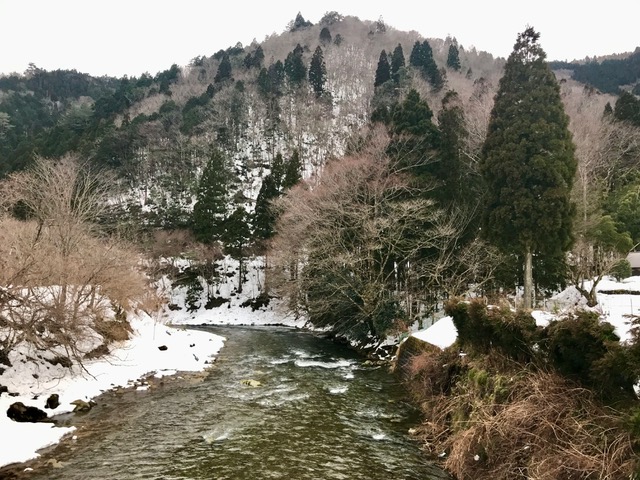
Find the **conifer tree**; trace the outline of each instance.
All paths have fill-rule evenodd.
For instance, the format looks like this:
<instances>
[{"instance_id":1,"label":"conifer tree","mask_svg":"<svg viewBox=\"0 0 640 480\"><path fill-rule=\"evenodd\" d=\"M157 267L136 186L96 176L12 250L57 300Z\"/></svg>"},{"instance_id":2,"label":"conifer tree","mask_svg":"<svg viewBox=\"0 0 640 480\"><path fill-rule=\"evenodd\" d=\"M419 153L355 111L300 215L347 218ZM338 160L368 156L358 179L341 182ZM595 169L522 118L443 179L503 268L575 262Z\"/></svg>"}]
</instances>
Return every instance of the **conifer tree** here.
<instances>
[{"instance_id":1,"label":"conifer tree","mask_svg":"<svg viewBox=\"0 0 640 480\"><path fill-rule=\"evenodd\" d=\"M375 76L374 87L378 87L386 82L391 79L391 71L386 52L382 50L380 55L379 60L377 67Z\"/></svg>"},{"instance_id":2,"label":"conifer tree","mask_svg":"<svg viewBox=\"0 0 640 480\"><path fill-rule=\"evenodd\" d=\"M250 239L251 233L249 227L246 210L239 205L223 224L223 231L221 237L223 244L225 253L238 260L239 264L238 281L238 293L242 293L243 280L244 274L244 260L246 249Z\"/></svg>"},{"instance_id":3,"label":"conifer tree","mask_svg":"<svg viewBox=\"0 0 640 480\"><path fill-rule=\"evenodd\" d=\"M273 199L277 198L280 194L273 176L273 174L269 174L264 177L261 188L256 199L255 209L253 219L254 234L259 239L267 239L272 237L274 233L274 226L276 218L274 213L271 208L271 203Z\"/></svg>"},{"instance_id":4,"label":"conifer tree","mask_svg":"<svg viewBox=\"0 0 640 480\"><path fill-rule=\"evenodd\" d=\"M435 89L439 89L444 85L444 80L435 62L432 49L428 41L426 39L421 43L417 40L413 47L410 57L410 65L416 68L431 85Z\"/></svg>"},{"instance_id":5,"label":"conifer tree","mask_svg":"<svg viewBox=\"0 0 640 480\"><path fill-rule=\"evenodd\" d=\"M329 45L332 41L332 37L329 29L325 26L326 27L323 27L320 33L319 38L320 42L324 45Z\"/></svg>"},{"instance_id":6,"label":"conifer tree","mask_svg":"<svg viewBox=\"0 0 640 480\"><path fill-rule=\"evenodd\" d=\"M220 239L223 231L223 225L227 212L227 205L229 201L229 192L230 176L224 155L219 150L214 149L199 181L195 203L192 214L192 229L197 240L204 243L210 243Z\"/></svg>"},{"instance_id":7,"label":"conifer tree","mask_svg":"<svg viewBox=\"0 0 640 480\"><path fill-rule=\"evenodd\" d=\"M401 43L400 45L399 43L392 53L391 62L391 76L397 84L399 81L399 72L401 68L405 66L405 59Z\"/></svg>"},{"instance_id":8,"label":"conifer tree","mask_svg":"<svg viewBox=\"0 0 640 480\"><path fill-rule=\"evenodd\" d=\"M293 51L289 53L285 60L284 66L284 70L291 85L296 88L300 87L303 83L307 76L307 69L303 59L303 49L298 43Z\"/></svg>"},{"instance_id":9,"label":"conifer tree","mask_svg":"<svg viewBox=\"0 0 640 480\"><path fill-rule=\"evenodd\" d=\"M416 90L412 88L407 95L404 101L394 109L391 124L392 140L389 147L389 154L396 162L396 167L409 173L416 178L417 185L433 184L433 165L437 155L437 149L439 141L439 132L437 127L433 122L433 113L426 101L422 99Z\"/></svg>"},{"instance_id":10,"label":"conifer tree","mask_svg":"<svg viewBox=\"0 0 640 480\"><path fill-rule=\"evenodd\" d=\"M291 157L286 164L284 169L284 173L282 181L282 190L285 191L291 188L299 182L302 178L302 165L299 153L297 149L294 149Z\"/></svg>"},{"instance_id":11,"label":"conifer tree","mask_svg":"<svg viewBox=\"0 0 640 480\"><path fill-rule=\"evenodd\" d=\"M214 78L214 83L220 83L226 80L231 79L232 67L227 53L224 53L221 60L219 65L218 70Z\"/></svg>"},{"instance_id":12,"label":"conifer tree","mask_svg":"<svg viewBox=\"0 0 640 480\"><path fill-rule=\"evenodd\" d=\"M447 61L447 67L453 70L458 71L462 68L461 67L459 56L459 50L455 44L451 44L449 47Z\"/></svg>"},{"instance_id":13,"label":"conifer tree","mask_svg":"<svg viewBox=\"0 0 640 480\"><path fill-rule=\"evenodd\" d=\"M529 27L518 36L513 51L508 58L491 113L487 136L482 150L481 171L486 183L487 197L483 231L487 238L504 251L520 255L525 259L524 308L531 308L533 291L532 268L533 255L555 256L568 249L572 241L572 222L574 209L570 201L570 194L576 169L573 144L557 81L545 60L546 54L538 43L539 34Z\"/></svg>"},{"instance_id":14,"label":"conifer tree","mask_svg":"<svg viewBox=\"0 0 640 480\"><path fill-rule=\"evenodd\" d=\"M320 97L324 92L324 86L326 82L327 74L326 67L321 47L319 45L314 52L310 63L309 74L309 81L317 98Z\"/></svg>"}]
</instances>

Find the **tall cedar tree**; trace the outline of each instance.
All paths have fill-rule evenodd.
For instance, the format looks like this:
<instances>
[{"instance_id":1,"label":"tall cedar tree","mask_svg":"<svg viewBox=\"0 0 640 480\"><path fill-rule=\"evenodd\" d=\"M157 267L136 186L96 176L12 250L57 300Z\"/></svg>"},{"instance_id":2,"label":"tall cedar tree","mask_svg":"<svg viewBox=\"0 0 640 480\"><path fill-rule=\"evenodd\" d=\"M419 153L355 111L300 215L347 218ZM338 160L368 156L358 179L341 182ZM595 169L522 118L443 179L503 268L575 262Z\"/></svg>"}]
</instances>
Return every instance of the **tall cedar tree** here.
<instances>
[{"instance_id":1,"label":"tall cedar tree","mask_svg":"<svg viewBox=\"0 0 640 480\"><path fill-rule=\"evenodd\" d=\"M232 68L229 57L226 52L222 57L219 65L218 70L214 78L214 83L220 83L227 80L231 79Z\"/></svg>"},{"instance_id":2,"label":"tall cedar tree","mask_svg":"<svg viewBox=\"0 0 640 480\"><path fill-rule=\"evenodd\" d=\"M431 85L436 90L441 88L444 84L444 80L435 62L432 49L428 41L425 40L421 43L416 40L410 56L410 65L418 69L422 75Z\"/></svg>"},{"instance_id":3,"label":"tall cedar tree","mask_svg":"<svg viewBox=\"0 0 640 480\"><path fill-rule=\"evenodd\" d=\"M391 76L396 84L399 82L399 72L401 68L405 66L405 59L401 43L400 45L399 43L394 50L391 57Z\"/></svg>"},{"instance_id":4,"label":"tall cedar tree","mask_svg":"<svg viewBox=\"0 0 640 480\"><path fill-rule=\"evenodd\" d=\"M242 293L242 289L244 273L244 261L247 245L249 244L251 233L248 222L246 210L239 205L224 223L224 227L221 237L223 244L225 253L238 260L239 264L238 271L238 293Z\"/></svg>"},{"instance_id":5,"label":"tall cedar tree","mask_svg":"<svg viewBox=\"0 0 640 480\"><path fill-rule=\"evenodd\" d=\"M569 120L564 111L557 80L545 61L546 55L538 43L539 34L531 26L518 36L513 51L508 58L491 113L487 136L482 150L481 171L486 183L487 197L483 231L487 238L504 251L521 255L525 258L524 307L531 308L533 290L532 255L552 256L567 250L572 242L572 222L575 212L570 200L572 185L577 166L571 134L568 129Z\"/></svg>"},{"instance_id":6,"label":"tall cedar tree","mask_svg":"<svg viewBox=\"0 0 640 480\"><path fill-rule=\"evenodd\" d=\"M229 199L230 174L227 167L224 155L219 150L214 149L208 162L204 169L198 186L196 200L192 215L192 229L197 240L204 243L210 243L220 239L223 232L223 227L227 212L227 206Z\"/></svg>"},{"instance_id":7,"label":"tall cedar tree","mask_svg":"<svg viewBox=\"0 0 640 480\"><path fill-rule=\"evenodd\" d=\"M382 49L379 59L375 75L374 87L378 87L386 82L391 79L391 71L386 52Z\"/></svg>"},{"instance_id":8,"label":"tall cedar tree","mask_svg":"<svg viewBox=\"0 0 640 480\"><path fill-rule=\"evenodd\" d=\"M324 86L326 82L327 74L326 67L321 47L319 45L314 52L310 63L309 74L309 81L317 98L320 97L324 92Z\"/></svg>"},{"instance_id":9,"label":"tall cedar tree","mask_svg":"<svg viewBox=\"0 0 640 480\"><path fill-rule=\"evenodd\" d=\"M307 77L307 69L303 59L303 49L300 44L297 44L293 51L288 54L285 60L284 66L284 70L291 86L297 88L301 86Z\"/></svg>"},{"instance_id":10,"label":"tall cedar tree","mask_svg":"<svg viewBox=\"0 0 640 480\"><path fill-rule=\"evenodd\" d=\"M468 177L463 166L462 152L466 134L463 108L461 100L455 91L449 90L445 95L442 101L442 108L438 116L438 122L440 133L440 149L439 162L435 164L436 170L435 175L442 183L444 188L439 189L439 200L445 205L457 204L466 210L471 210L473 203L478 197L470 178L465 178L463 195L463 176Z\"/></svg>"},{"instance_id":11,"label":"tall cedar tree","mask_svg":"<svg viewBox=\"0 0 640 480\"><path fill-rule=\"evenodd\" d=\"M282 180L282 190L285 191L291 188L297 184L302 178L302 164L298 150L294 149L291 157L285 165Z\"/></svg>"},{"instance_id":12,"label":"tall cedar tree","mask_svg":"<svg viewBox=\"0 0 640 480\"><path fill-rule=\"evenodd\" d=\"M438 128L433 122L433 113L426 101L422 99L416 89L411 89L403 102L393 109L390 129L391 128L392 139L389 145L388 154L394 160L396 168L412 175L414 184L425 198L433 195L433 186L438 180L434 170L438 157L437 149L440 141Z\"/></svg>"},{"instance_id":13,"label":"tall cedar tree","mask_svg":"<svg viewBox=\"0 0 640 480\"><path fill-rule=\"evenodd\" d=\"M452 44L449 47L447 61L447 67L455 71L460 71L461 67L459 56L459 51L456 45Z\"/></svg>"},{"instance_id":14,"label":"tall cedar tree","mask_svg":"<svg viewBox=\"0 0 640 480\"><path fill-rule=\"evenodd\" d=\"M272 237L274 233L274 226L277 218L271 206L272 201L280 196L299 182L302 178L302 167L300 158L297 148L292 152L292 156L285 164L282 159L282 155L279 152L274 159L270 173L264 178L260 191L256 200L253 224L256 237L262 239L268 239Z\"/></svg>"}]
</instances>

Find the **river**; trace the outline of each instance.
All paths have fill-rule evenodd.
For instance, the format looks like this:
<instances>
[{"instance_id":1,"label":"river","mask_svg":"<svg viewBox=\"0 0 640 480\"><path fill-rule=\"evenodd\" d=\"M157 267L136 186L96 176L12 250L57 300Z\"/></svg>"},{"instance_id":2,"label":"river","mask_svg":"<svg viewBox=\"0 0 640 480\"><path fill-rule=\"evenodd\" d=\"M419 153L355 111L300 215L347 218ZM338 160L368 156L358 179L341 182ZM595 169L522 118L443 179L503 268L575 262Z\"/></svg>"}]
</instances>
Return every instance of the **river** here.
<instances>
[{"instance_id":1,"label":"river","mask_svg":"<svg viewBox=\"0 0 640 480\"><path fill-rule=\"evenodd\" d=\"M189 379L166 381L149 390L106 394L99 398L98 406L86 415L70 415L60 420L62 424L78 426L78 440L68 440L46 455L52 466L31 471L28 478L41 480L132 479L285 479L292 480L315 479L441 479L447 476L427 461L418 444L408 434L408 429L419 422L419 414L406 401L406 392L386 367L364 366L361 358L348 349L310 333L281 328L211 327L207 330L228 338L208 375Z\"/></svg>"}]
</instances>

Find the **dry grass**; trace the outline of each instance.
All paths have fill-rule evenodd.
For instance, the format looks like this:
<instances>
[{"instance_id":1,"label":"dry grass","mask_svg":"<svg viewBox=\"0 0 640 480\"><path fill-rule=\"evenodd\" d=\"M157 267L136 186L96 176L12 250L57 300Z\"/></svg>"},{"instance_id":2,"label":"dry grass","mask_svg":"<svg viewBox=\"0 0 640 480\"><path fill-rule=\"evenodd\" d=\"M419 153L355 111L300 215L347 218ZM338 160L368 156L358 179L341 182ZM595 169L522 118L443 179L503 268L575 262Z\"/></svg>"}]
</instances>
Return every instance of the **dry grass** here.
<instances>
[{"instance_id":1,"label":"dry grass","mask_svg":"<svg viewBox=\"0 0 640 480\"><path fill-rule=\"evenodd\" d=\"M451 378L450 354L426 353L415 358L408 368L414 374L414 394L419 391L426 420L419 431L427 450L434 454L447 453L443 467L460 479L529 479L542 480L605 479L610 480L630 478L638 464L633 438L623 426L624 414L602 405L591 391L580 387L555 373L518 369L510 361L502 361L500 365L495 365L496 356L480 365L464 358L458 360L457 377ZM443 388L444 380L454 380L450 393Z\"/></svg>"}]
</instances>

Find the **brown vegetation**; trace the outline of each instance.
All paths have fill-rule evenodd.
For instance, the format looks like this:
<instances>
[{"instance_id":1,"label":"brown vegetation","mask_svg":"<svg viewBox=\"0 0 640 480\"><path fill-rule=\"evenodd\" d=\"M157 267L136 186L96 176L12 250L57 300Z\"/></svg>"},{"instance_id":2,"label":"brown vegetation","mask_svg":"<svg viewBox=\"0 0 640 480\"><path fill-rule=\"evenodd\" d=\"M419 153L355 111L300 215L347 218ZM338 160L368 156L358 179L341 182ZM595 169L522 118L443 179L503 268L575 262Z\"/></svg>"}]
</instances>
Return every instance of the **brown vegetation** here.
<instances>
[{"instance_id":1,"label":"brown vegetation","mask_svg":"<svg viewBox=\"0 0 640 480\"><path fill-rule=\"evenodd\" d=\"M413 358L406 370L414 376L410 384L414 397L420 402L426 419L418 432L426 448L433 455L445 453L444 467L459 479L535 479L539 480L586 479L614 479L629 478L637 466L636 445L629 431L624 428L624 414L602 405L590 390L581 387L556 373L526 368L495 353L475 361L447 350L443 352L425 352Z\"/></svg>"},{"instance_id":2,"label":"brown vegetation","mask_svg":"<svg viewBox=\"0 0 640 480\"><path fill-rule=\"evenodd\" d=\"M135 251L116 239L100 237L94 222L100 216L106 203L107 188L84 170L74 158L66 157L56 162L40 158L30 171L14 174L2 184L6 210L15 212L18 205L24 220L18 220L7 214L0 218L0 348L7 351L20 342L29 342L39 349L64 355L81 362L84 355L101 343L126 339L129 329L124 312L148 299L145 279L137 269L139 258Z\"/></svg>"}]
</instances>

